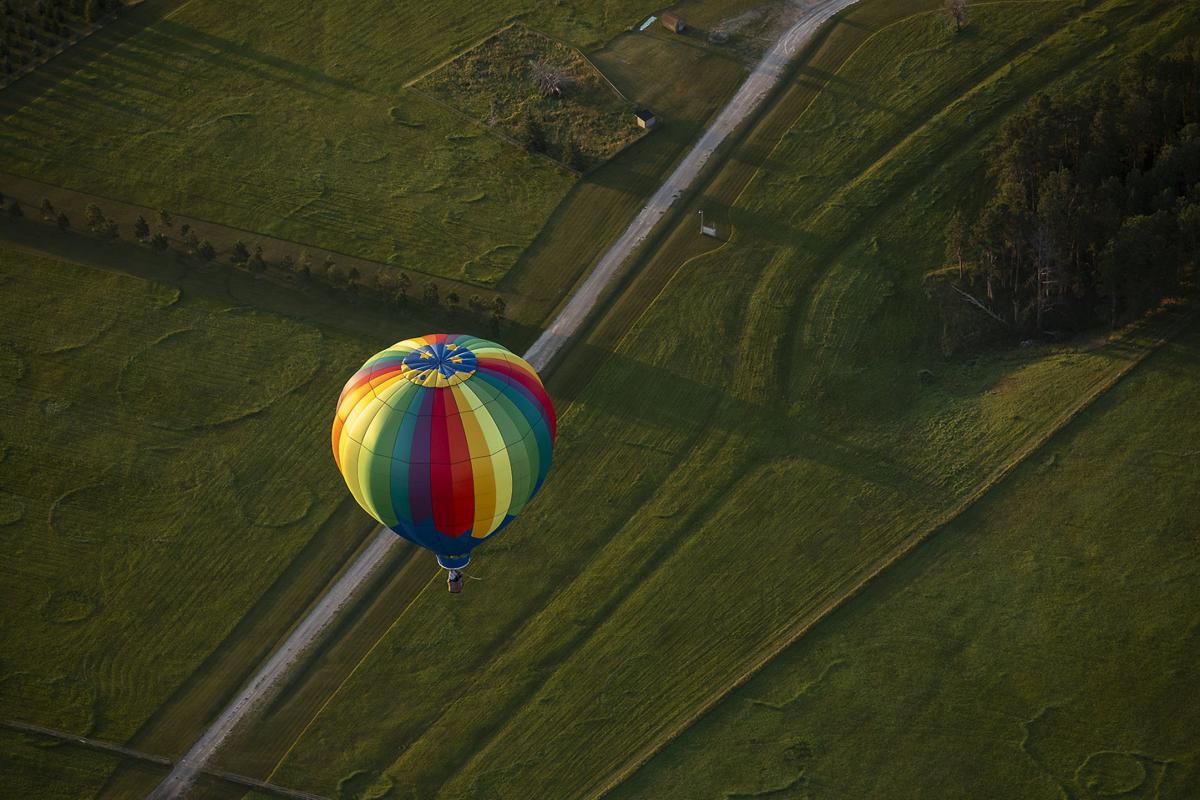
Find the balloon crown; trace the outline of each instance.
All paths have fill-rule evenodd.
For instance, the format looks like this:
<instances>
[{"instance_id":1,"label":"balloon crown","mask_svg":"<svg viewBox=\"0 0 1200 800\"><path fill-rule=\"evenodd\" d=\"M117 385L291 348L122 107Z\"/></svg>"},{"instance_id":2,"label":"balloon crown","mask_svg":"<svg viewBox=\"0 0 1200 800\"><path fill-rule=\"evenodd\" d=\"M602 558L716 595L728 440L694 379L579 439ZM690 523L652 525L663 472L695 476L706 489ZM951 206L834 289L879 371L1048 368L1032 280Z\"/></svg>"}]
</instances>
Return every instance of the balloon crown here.
<instances>
[{"instance_id":1,"label":"balloon crown","mask_svg":"<svg viewBox=\"0 0 1200 800\"><path fill-rule=\"evenodd\" d=\"M477 360L475 354L465 345L450 343L424 344L403 357L403 377L417 385L434 388L444 388L461 383L474 375L477 369Z\"/></svg>"}]
</instances>

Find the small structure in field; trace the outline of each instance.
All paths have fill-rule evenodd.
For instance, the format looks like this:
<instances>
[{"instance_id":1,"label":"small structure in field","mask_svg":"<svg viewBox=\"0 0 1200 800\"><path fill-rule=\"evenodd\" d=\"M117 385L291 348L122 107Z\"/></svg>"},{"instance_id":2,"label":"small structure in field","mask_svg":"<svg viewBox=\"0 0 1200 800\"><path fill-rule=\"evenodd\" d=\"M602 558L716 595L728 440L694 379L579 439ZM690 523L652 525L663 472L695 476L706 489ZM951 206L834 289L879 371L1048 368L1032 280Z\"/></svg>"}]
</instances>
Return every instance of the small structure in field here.
<instances>
[{"instance_id":1,"label":"small structure in field","mask_svg":"<svg viewBox=\"0 0 1200 800\"><path fill-rule=\"evenodd\" d=\"M657 125L658 121L655 115L651 112L647 110L639 110L635 112L635 117L639 128L644 129L650 129Z\"/></svg>"},{"instance_id":2,"label":"small structure in field","mask_svg":"<svg viewBox=\"0 0 1200 800\"><path fill-rule=\"evenodd\" d=\"M709 226L705 225L704 214L703 210L699 210L700 220L700 231L701 235L717 238L717 232L715 226Z\"/></svg>"},{"instance_id":3,"label":"small structure in field","mask_svg":"<svg viewBox=\"0 0 1200 800\"><path fill-rule=\"evenodd\" d=\"M684 20L674 13L666 12L661 15L660 21L663 26L674 33L684 33L686 26Z\"/></svg>"}]
</instances>

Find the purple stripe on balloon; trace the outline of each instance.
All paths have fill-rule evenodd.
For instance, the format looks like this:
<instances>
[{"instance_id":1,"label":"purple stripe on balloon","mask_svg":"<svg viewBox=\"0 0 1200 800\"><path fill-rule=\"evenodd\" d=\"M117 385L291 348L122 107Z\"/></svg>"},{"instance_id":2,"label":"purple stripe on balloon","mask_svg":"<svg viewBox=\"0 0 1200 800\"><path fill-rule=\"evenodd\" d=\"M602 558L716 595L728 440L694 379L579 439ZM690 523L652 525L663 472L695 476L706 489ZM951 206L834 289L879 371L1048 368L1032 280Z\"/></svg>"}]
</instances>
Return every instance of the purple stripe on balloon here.
<instances>
[{"instance_id":1,"label":"purple stripe on balloon","mask_svg":"<svg viewBox=\"0 0 1200 800\"><path fill-rule=\"evenodd\" d=\"M413 521L420 524L432 519L431 464L431 427L429 421L436 392L424 391L420 399L418 409L409 408L409 412L416 410L419 415L410 451L409 490L410 511Z\"/></svg>"}]
</instances>

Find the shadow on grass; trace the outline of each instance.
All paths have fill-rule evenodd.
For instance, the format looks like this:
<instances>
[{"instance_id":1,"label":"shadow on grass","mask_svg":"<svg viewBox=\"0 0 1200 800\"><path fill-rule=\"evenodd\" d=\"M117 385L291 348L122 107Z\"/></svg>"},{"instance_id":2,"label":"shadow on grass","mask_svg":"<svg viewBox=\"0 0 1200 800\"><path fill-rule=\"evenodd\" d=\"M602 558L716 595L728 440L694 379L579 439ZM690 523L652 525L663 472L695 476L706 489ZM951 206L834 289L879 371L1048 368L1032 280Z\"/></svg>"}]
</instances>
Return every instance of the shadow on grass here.
<instances>
[{"instance_id":1,"label":"shadow on grass","mask_svg":"<svg viewBox=\"0 0 1200 800\"><path fill-rule=\"evenodd\" d=\"M477 318L424 307L415 302L401 309L343 291L256 276L220 262L202 263L174 252L159 253L127 241L107 242L76 232L63 233L31 220L13 221L6 215L0 218L0 241L80 264L123 273L179 289L183 294L194 294L227 303L252 306L259 310L308 322L318 327L369 340L382 347L416 333L440 330L474 330L486 338L496 338L519 353L535 340L541 329L506 320L499 331L483 330ZM357 365L346 366L351 372Z\"/></svg>"}]
</instances>

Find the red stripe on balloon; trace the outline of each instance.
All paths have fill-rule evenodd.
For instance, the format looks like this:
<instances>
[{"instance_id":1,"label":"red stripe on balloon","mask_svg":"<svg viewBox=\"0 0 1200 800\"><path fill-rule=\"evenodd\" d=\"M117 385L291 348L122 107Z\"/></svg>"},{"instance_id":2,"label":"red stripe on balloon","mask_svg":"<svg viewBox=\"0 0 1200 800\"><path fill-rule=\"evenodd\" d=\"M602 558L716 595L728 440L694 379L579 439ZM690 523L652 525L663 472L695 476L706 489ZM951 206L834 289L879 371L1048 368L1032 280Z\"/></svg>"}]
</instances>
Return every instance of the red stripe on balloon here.
<instances>
[{"instance_id":1,"label":"red stripe on balloon","mask_svg":"<svg viewBox=\"0 0 1200 800\"><path fill-rule=\"evenodd\" d=\"M450 389L438 389L438 393L441 398L446 413L444 418L451 466L453 521L450 528L442 529L450 535L456 537L465 533L471 528L474 518L474 490L469 445L461 416L457 413L458 407Z\"/></svg>"},{"instance_id":2,"label":"red stripe on balloon","mask_svg":"<svg viewBox=\"0 0 1200 800\"><path fill-rule=\"evenodd\" d=\"M456 522L455 499L451 463L450 440L446 407L447 393L439 390L429 392L433 395L432 414L428 424L430 435L430 473L432 504L434 523L436 530L450 536Z\"/></svg>"}]
</instances>

